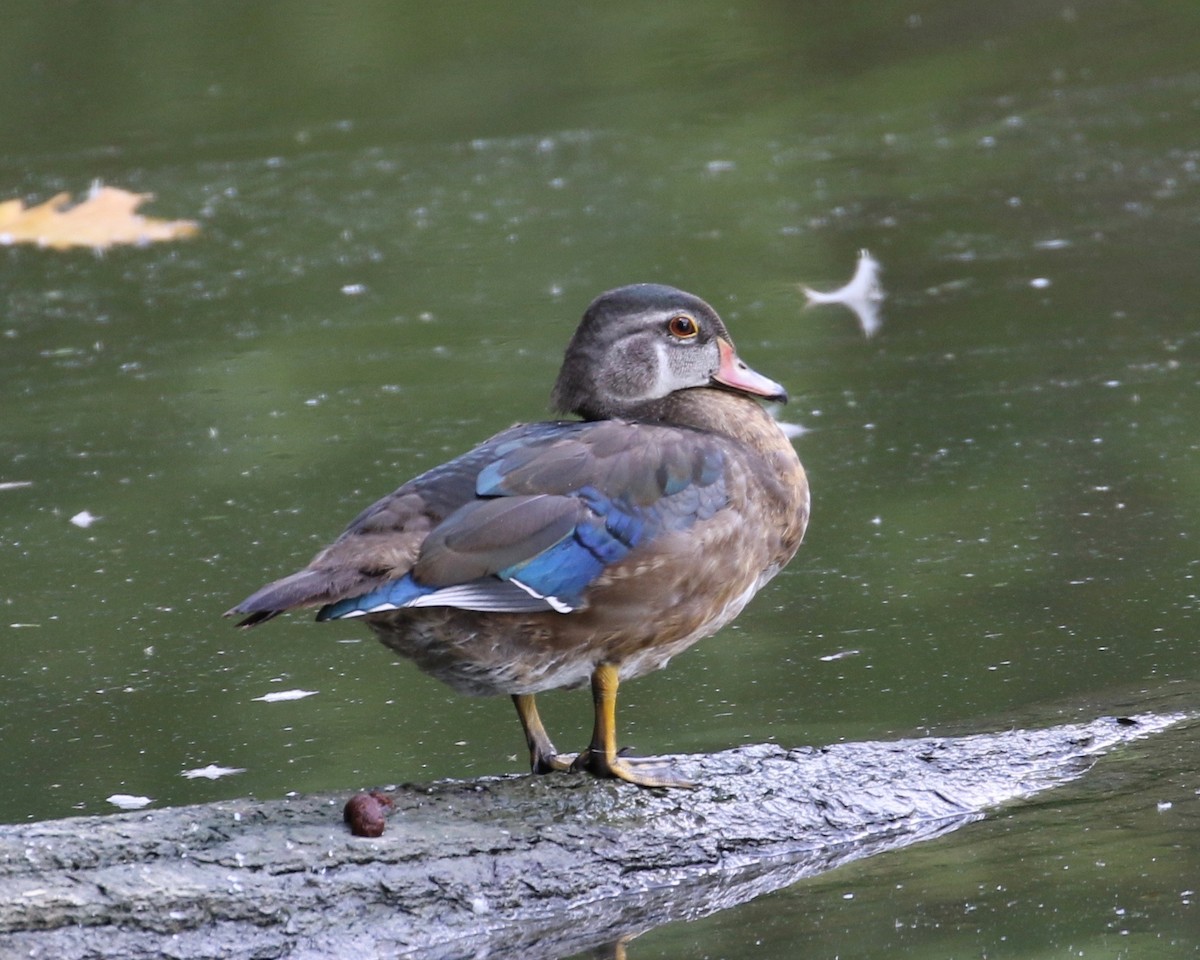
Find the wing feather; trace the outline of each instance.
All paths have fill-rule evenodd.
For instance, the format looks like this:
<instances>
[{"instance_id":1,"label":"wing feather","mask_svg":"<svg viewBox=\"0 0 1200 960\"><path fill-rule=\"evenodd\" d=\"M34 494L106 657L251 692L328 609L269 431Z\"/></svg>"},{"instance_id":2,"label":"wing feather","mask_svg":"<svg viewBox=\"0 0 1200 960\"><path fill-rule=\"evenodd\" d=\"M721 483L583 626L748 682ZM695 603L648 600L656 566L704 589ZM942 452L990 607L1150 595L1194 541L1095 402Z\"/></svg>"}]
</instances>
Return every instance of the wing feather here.
<instances>
[{"instance_id":1,"label":"wing feather","mask_svg":"<svg viewBox=\"0 0 1200 960\"><path fill-rule=\"evenodd\" d=\"M340 537L304 570L264 588L233 610L255 623L289 607L322 604L321 620L405 607L450 606L494 612L569 611L586 607L586 590L605 571L637 550L650 551L662 532L684 530L711 517L727 504L725 437L663 425L607 421L542 423L515 427L456 459L413 480L362 512Z\"/></svg>"}]
</instances>

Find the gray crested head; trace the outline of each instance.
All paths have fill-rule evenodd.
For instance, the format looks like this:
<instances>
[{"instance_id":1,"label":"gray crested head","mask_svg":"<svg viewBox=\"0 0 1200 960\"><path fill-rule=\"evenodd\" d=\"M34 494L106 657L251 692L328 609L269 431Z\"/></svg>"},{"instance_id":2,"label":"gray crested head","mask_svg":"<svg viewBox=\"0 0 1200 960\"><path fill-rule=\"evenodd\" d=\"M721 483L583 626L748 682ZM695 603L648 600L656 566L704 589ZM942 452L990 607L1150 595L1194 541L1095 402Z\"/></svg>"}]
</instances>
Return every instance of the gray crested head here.
<instances>
[{"instance_id":1,"label":"gray crested head","mask_svg":"<svg viewBox=\"0 0 1200 960\"><path fill-rule=\"evenodd\" d=\"M737 356L726 327L714 309L697 296L667 285L643 283L616 288L600 295L589 305L567 348L552 395L555 408L590 420L645 416L653 405L676 391L701 387L717 387L759 397L786 399L783 387L750 369Z\"/></svg>"}]
</instances>

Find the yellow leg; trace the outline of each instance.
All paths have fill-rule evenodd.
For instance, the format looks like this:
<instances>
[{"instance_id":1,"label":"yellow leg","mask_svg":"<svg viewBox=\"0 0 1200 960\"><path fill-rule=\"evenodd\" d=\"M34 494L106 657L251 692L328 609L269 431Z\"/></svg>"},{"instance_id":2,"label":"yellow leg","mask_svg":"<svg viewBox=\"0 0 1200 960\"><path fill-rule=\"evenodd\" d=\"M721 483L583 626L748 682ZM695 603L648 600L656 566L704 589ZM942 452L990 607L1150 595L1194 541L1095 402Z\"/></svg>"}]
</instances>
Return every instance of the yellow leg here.
<instances>
[{"instance_id":1,"label":"yellow leg","mask_svg":"<svg viewBox=\"0 0 1200 960\"><path fill-rule=\"evenodd\" d=\"M535 774L539 774L570 769L573 757L569 755L564 758L559 756L544 727L537 709L534 694L513 694L512 698L520 720L530 754L531 771Z\"/></svg>"},{"instance_id":2,"label":"yellow leg","mask_svg":"<svg viewBox=\"0 0 1200 960\"><path fill-rule=\"evenodd\" d=\"M592 688L595 711L595 722L591 746L575 759L571 769L585 769L597 776L615 778L643 787L671 787L691 788L696 785L673 776L668 772L649 769L639 773L634 767L634 762L619 756L616 745L616 723L615 718L616 698L619 681L619 667L612 663L602 663L597 666L592 676Z\"/></svg>"}]
</instances>

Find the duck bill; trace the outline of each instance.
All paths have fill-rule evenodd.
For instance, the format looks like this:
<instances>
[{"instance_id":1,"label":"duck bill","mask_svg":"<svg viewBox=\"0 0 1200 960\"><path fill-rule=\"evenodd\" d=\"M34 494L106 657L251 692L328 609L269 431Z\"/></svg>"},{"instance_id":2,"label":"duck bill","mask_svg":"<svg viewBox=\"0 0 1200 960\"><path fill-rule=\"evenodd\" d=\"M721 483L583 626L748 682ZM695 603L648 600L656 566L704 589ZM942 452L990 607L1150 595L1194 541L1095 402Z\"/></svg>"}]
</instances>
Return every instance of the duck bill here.
<instances>
[{"instance_id":1,"label":"duck bill","mask_svg":"<svg viewBox=\"0 0 1200 960\"><path fill-rule=\"evenodd\" d=\"M754 371L738 357L732 345L722 337L717 337L719 351L719 368L712 376L713 382L735 391L776 401L787 402L788 396L784 386Z\"/></svg>"}]
</instances>

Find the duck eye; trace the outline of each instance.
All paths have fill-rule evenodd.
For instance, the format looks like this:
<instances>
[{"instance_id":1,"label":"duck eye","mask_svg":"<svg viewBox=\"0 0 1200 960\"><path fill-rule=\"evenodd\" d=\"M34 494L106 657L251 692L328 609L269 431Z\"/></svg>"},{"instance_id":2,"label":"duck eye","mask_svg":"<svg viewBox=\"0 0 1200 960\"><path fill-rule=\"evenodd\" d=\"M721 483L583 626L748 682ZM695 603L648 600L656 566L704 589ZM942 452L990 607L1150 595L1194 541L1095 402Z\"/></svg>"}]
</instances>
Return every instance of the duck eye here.
<instances>
[{"instance_id":1,"label":"duck eye","mask_svg":"<svg viewBox=\"0 0 1200 960\"><path fill-rule=\"evenodd\" d=\"M688 339L696 337L699 331L696 321L691 317L687 315L677 315L668 322L668 329L671 335L681 339Z\"/></svg>"}]
</instances>

